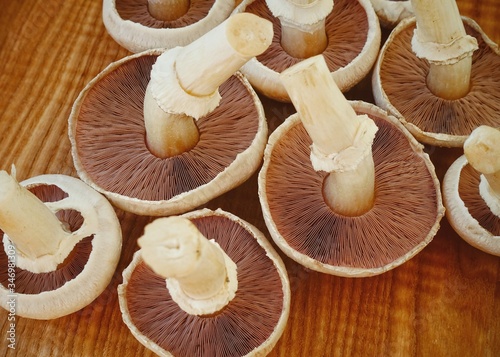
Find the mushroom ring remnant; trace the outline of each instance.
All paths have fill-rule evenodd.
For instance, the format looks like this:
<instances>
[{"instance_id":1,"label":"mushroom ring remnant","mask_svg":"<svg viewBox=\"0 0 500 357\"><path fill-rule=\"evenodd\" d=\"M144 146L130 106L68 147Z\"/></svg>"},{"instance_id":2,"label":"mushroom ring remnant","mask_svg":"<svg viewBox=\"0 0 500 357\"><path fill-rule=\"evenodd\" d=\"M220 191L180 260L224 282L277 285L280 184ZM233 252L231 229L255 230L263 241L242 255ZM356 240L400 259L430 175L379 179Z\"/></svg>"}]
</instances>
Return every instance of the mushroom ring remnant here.
<instances>
[{"instance_id":1,"label":"mushroom ring remnant","mask_svg":"<svg viewBox=\"0 0 500 357\"><path fill-rule=\"evenodd\" d=\"M7 309L8 296L12 295L9 284L8 264L15 262L15 283L16 315L36 319L54 319L74 312L88 305L103 292L108 285L114 273L119 260L122 241L121 228L112 205L100 194L78 179L63 175L40 175L24 181L20 184L25 187L54 212L65 228L67 236L61 244L63 251L67 245L70 249L54 269L47 269L47 260L51 258L46 255L33 259L24 256L3 232L3 248L0 252L0 299L3 307ZM58 262L59 256L53 257Z\"/></svg>"},{"instance_id":2,"label":"mushroom ring remnant","mask_svg":"<svg viewBox=\"0 0 500 357\"><path fill-rule=\"evenodd\" d=\"M143 105L146 88L150 80L151 69L162 50L152 50L132 55L110 65L85 87L75 103L69 121L69 133L75 166L81 179L106 196L117 206L127 211L148 215L168 215L186 212L239 185L251 176L260 164L267 139L267 124L261 102L246 79L238 72L220 86L219 91L222 98L219 106L209 114L196 120L200 137L195 147L179 155L163 159L152 154L146 145Z\"/></svg>"},{"instance_id":3,"label":"mushroom ring remnant","mask_svg":"<svg viewBox=\"0 0 500 357\"><path fill-rule=\"evenodd\" d=\"M311 140L298 115L292 115L271 135L264 156L264 163L259 175L259 195L265 221L272 237L283 252L299 263L313 270L340 276L355 277L370 276L382 273L402 264L423 249L432 239L439 228L439 223L444 213L439 185L432 163L423 148L397 120L373 105L362 102L350 102L358 114L367 114L378 127L372 148L375 171L374 204L368 211L360 215L350 216L335 213L326 202L322 190L327 173L322 171L315 171L311 164L310 153Z\"/></svg>"},{"instance_id":4,"label":"mushroom ring remnant","mask_svg":"<svg viewBox=\"0 0 500 357\"><path fill-rule=\"evenodd\" d=\"M213 211L206 209L188 213L181 216L189 219L206 238L214 241L236 265L237 269L238 288L234 297L227 305L217 312L206 315L198 315L185 312L172 298L164 278L153 271L142 258L142 249L136 252L131 263L123 272L123 283L118 288L120 306L125 322L133 334L141 343L161 356L224 356L265 355L270 352L281 335L288 319L290 304L290 287L284 264L272 246L258 229L230 213L219 210Z\"/></svg>"},{"instance_id":5,"label":"mushroom ring remnant","mask_svg":"<svg viewBox=\"0 0 500 357\"><path fill-rule=\"evenodd\" d=\"M448 147L460 147L473 129L480 125L500 126L500 51L497 45L490 40L472 19L462 18L467 34L475 38L479 47L472 55L472 64L470 76L470 90L465 96L452 100L442 98L432 93L426 84L430 63L424 59L416 57L411 44L416 24L415 18L406 18L395 28L382 48L372 78L374 95L376 104L398 118L413 135L422 143Z\"/></svg>"},{"instance_id":6,"label":"mushroom ring remnant","mask_svg":"<svg viewBox=\"0 0 500 357\"><path fill-rule=\"evenodd\" d=\"M331 11L325 20L325 28L327 39L327 46L321 53L327 62L332 76L342 92L349 90L366 76L369 72L376 60L380 46L381 31L377 17L369 0L350 1L346 0L336 0ZM290 98L279 77L281 72L304 59L289 55L282 47L281 22L276 18L263 0L245 0L235 10L235 12L251 12L274 23L274 34L273 43L265 52L249 61L241 68L241 72L246 76L257 91L275 100L289 102ZM289 0L283 2L294 2Z\"/></svg>"},{"instance_id":7,"label":"mushroom ring remnant","mask_svg":"<svg viewBox=\"0 0 500 357\"><path fill-rule=\"evenodd\" d=\"M190 0L187 12L177 18L164 21L153 17L148 10L148 0L103 0L103 22L108 32L115 41L130 51L135 53L156 48L172 48L178 46L184 46L198 38L222 22L229 17L235 6L234 0Z\"/></svg>"}]
</instances>

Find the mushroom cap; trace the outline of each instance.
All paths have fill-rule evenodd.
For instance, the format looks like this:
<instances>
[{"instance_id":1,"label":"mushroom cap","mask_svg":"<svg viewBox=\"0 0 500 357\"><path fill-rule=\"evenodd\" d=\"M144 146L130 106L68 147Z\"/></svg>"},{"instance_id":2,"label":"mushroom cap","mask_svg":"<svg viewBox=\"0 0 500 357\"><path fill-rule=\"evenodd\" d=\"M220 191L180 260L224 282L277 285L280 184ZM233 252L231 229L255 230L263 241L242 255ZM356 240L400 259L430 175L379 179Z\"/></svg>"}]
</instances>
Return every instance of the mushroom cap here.
<instances>
[{"instance_id":1,"label":"mushroom cap","mask_svg":"<svg viewBox=\"0 0 500 357\"><path fill-rule=\"evenodd\" d=\"M490 209L487 204L481 196L480 189L481 174L472 167L468 162L464 154L450 166L445 175L443 181L443 199L446 210L446 216L450 224L460 237L471 245L483 251L493 255L500 256L500 217L496 216Z\"/></svg>"},{"instance_id":2,"label":"mushroom cap","mask_svg":"<svg viewBox=\"0 0 500 357\"><path fill-rule=\"evenodd\" d=\"M219 356L265 355L270 352L282 334L288 319L290 307L290 287L285 267L282 260L267 239L257 228L245 221L225 211L203 209L182 215L191 220L208 239L214 239L237 266L238 280L238 289L233 300L218 313L203 316L191 315L181 310L171 298L166 286L165 279L153 272L141 259L141 250L136 252L131 263L123 272L123 283L118 286L119 300L123 318L133 335L145 346L161 356L177 355L182 356Z\"/></svg>"},{"instance_id":3,"label":"mushroom cap","mask_svg":"<svg viewBox=\"0 0 500 357\"><path fill-rule=\"evenodd\" d=\"M488 38L473 20L463 17L466 32L477 39L479 48L472 56L471 88L468 94L460 99L452 100L443 99L435 95L428 89L426 81L429 65L428 61L416 57L411 46L411 41L416 24L416 19L413 17L402 20L392 32L380 52L372 77L373 92L376 104L398 118L419 141L426 144L448 147L460 147L474 128L480 125L500 126L500 48Z\"/></svg>"},{"instance_id":4,"label":"mushroom cap","mask_svg":"<svg viewBox=\"0 0 500 357\"><path fill-rule=\"evenodd\" d=\"M370 0L382 26L386 28L392 28L396 26L402 19L413 16L413 11L412 6L410 0Z\"/></svg>"},{"instance_id":5,"label":"mushroom cap","mask_svg":"<svg viewBox=\"0 0 500 357\"><path fill-rule=\"evenodd\" d=\"M208 115L196 121L201 136L198 144L191 150L171 158L161 159L153 155L146 146L143 113L143 102L146 87L149 81L151 67L162 50L150 50L126 57L108 66L82 90L73 107L69 120L69 134L75 168L81 179L113 202L118 208L138 214L159 216L184 213L239 185L251 176L259 168L267 139L267 124L262 104L247 80L238 72L219 87L222 98L220 105Z\"/></svg>"},{"instance_id":6,"label":"mushroom cap","mask_svg":"<svg viewBox=\"0 0 500 357\"><path fill-rule=\"evenodd\" d=\"M331 71L332 76L342 92L348 91L368 74L376 60L380 46L381 38L381 32L378 19L369 0L350 1L346 0L336 0L332 11L325 20L325 27L329 41L327 47L322 53ZM245 0L235 9L235 13L244 11L251 12L272 22L274 27L274 36L272 45L261 55L251 59L240 69L257 91L272 99L284 102L290 102L290 98L279 77L280 72L302 60L291 56L284 51L280 43L281 39L281 24L278 18L274 17L264 1ZM352 30L354 22L357 31Z\"/></svg>"},{"instance_id":7,"label":"mushroom cap","mask_svg":"<svg viewBox=\"0 0 500 357\"><path fill-rule=\"evenodd\" d=\"M16 258L15 294L17 315L35 319L53 319L73 313L88 305L105 290L112 278L120 257L122 240L120 223L112 206L103 196L78 179L64 175L42 175L20 182L47 205L58 216L61 221L67 224L77 242L72 252L55 271L43 273L34 273L19 266L20 258L18 251ZM0 276L0 296L2 307L8 310L7 301L12 295L8 287L7 263L9 259L6 253L9 249L10 242L2 232L4 249L0 250L0 265L2 269Z\"/></svg>"},{"instance_id":8,"label":"mushroom cap","mask_svg":"<svg viewBox=\"0 0 500 357\"><path fill-rule=\"evenodd\" d=\"M309 158L311 141L297 113L292 115L271 134L264 156L264 163L258 177L259 196L266 224L274 241L286 255L308 268L321 272L340 276L355 277L371 276L385 272L409 260L426 246L437 232L441 218L444 214L439 184L433 165L423 148L397 120L373 105L362 102L351 102L357 114L366 114L375 121L379 129L375 137L372 148L375 170L375 198L373 207L363 215L352 217L343 216L334 212L324 200L322 186L327 173L314 170Z\"/></svg>"},{"instance_id":9,"label":"mushroom cap","mask_svg":"<svg viewBox=\"0 0 500 357\"><path fill-rule=\"evenodd\" d=\"M234 0L191 0L190 8L184 16L174 21L161 21L154 18L149 14L147 7L147 1L131 0L103 0L103 7L102 14L103 22L110 36L123 47L134 53L157 48L172 48L176 46L185 46L203 35L229 17L235 6Z\"/></svg>"}]
</instances>

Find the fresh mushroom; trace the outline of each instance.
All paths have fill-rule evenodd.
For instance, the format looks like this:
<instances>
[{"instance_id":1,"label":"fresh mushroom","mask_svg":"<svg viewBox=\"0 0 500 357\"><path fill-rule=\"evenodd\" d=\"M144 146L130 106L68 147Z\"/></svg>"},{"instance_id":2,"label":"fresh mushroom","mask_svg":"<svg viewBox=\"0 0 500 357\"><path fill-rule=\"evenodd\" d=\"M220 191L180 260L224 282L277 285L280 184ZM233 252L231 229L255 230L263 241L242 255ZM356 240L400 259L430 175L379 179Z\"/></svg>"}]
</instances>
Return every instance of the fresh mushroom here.
<instances>
[{"instance_id":1,"label":"fresh mushroom","mask_svg":"<svg viewBox=\"0 0 500 357\"><path fill-rule=\"evenodd\" d=\"M410 0L370 0L382 26L388 28L393 28L402 20L409 17L414 16L412 6Z\"/></svg>"},{"instance_id":2,"label":"fresh mushroom","mask_svg":"<svg viewBox=\"0 0 500 357\"><path fill-rule=\"evenodd\" d=\"M259 195L265 221L272 237L283 252L299 263L311 269L330 274L354 277L376 275L400 265L422 250L432 239L439 227L439 222L444 214L439 185L432 163L423 148L397 120L373 105L362 102L347 102L331 77L327 75L328 69L321 55L307 59L283 72L281 76L298 113L291 116L271 134L264 156L264 163L259 175Z\"/></svg>"},{"instance_id":3,"label":"fresh mushroom","mask_svg":"<svg viewBox=\"0 0 500 357\"><path fill-rule=\"evenodd\" d=\"M380 46L381 32L377 17L369 0L350 1L346 0L336 0L334 4L332 0L245 0L236 8L235 12L250 12L274 22L274 36L272 44L265 52L249 61L240 69L257 91L272 99L288 103L290 99L278 75L287 68L306 58L322 53L328 64L332 76L343 92L350 89L367 75L376 60Z\"/></svg>"},{"instance_id":4,"label":"fresh mushroom","mask_svg":"<svg viewBox=\"0 0 500 357\"><path fill-rule=\"evenodd\" d=\"M9 299L16 299L16 315L36 319L54 319L74 312L88 305L103 292L111 280L119 260L121 249L121 228L114 210L105 198L78 179L63 175L45 175L37 176L19 183L5 171L0 171L0 227L2 231L4 249L0 251L0 296L1 306L8 309Z\"/></svg>"},{"instance_id":5,"label":"fresh mushroom","mask_svg":"<svg viewBox=\"0 0 500 357\"><path fill-rule=\"evenodd\" d=\"M120 306L124 320L134 336L149 349L162 356L262 356L270 351L282 334L288 318L290 306L290 287L285 267L280 257L259 230L247 222L225 211L204 209L183 215L157 219L147 226L143 235L138 242L141 247L135 254L131 264L123 271L123 283L118 288Z\"/></svg>"},{"instance_id":6,"label":"fresh mushroom","mask_svg":"<svg viewBox=\"0 0 500 357\"><path fill-rule=\"evenodd\" d=\"M75 103L69 121L69 133L75 167L82 180L104 194L118 207L138 214L153 215L168 215L186 212L239 185L254 173L260 164L267 139L267 125L261 102L246 79L236 70L248 59L265 50L272 39L272 26L268 21L251 14L236 14L186 47L178 47L167 51L153 50L130 56L109 66L85 87Z\"/></svg>"},{"instance_id":7,"label":"fresh mushroom","mask_svg":"<svg viewBox=\"0 0 500 357\"><path fill-rule=\"evenodd\" d=\"M487 126L478 126L464 142L464 154L455 161L446 172L443 182L443 197L446 209L446 215L452 227L466 242L481 250L494 255L500 256L500 130Z\"/></svg>"},{"instance_id":8,"label":"fresh mushroom","mask_svg":"<svg viewBox=\"0 0 500 357\"><path fill-rule=\"evenodd\" d=\"M107 31L114 40L130 51L135 53L157 48L170 48L187 45L221 23L229 17L235 6L235 0L103 0L102 18Z\"/></svg>"},{"instance_id":9,"label":"fresh mushroom","mask_svg":"<svg viewBox=\"0 0 500 357\"><path fill-rule=\"evenodd\" d=\"M474 128L480 125L500 126L500 49L483 32L473 20L466 18L461 18L455 0L438 1L414 0L412 3L416 18L405 19L394 29L381 51L373 75L373 90L376 104L385 109L402 121L409 131L422 143L447 147L461 147L464 141Z\"/></svg>"}]
</instances>

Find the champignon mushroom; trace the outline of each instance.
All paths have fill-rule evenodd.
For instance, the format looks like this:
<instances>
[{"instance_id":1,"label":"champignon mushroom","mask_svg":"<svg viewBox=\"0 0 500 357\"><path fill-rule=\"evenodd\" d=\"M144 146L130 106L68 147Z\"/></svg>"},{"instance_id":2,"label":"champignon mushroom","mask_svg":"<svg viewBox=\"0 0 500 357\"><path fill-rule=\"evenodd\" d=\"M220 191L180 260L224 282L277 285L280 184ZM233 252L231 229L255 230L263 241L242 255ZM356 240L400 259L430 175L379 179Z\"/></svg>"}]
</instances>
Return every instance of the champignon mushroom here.
<instances>
[{"instance_id":1,"label":"champignon mushroom","mask_svg":"<svg viewBox=\"0 0 500 357\"><path fill-rule=\"evenodd\" d=\"M259 230L247 222L225 211L204 209L176 217L158 218L145 228L144 236L139 239L140 250L136 252L131 263L123 272L123 283L118 288L120 306L124 321L137 339L148 348L162 356L259 356L268 354L282 334L288 318L290 306L290 287L285 267L280 257Z\"/></svg>"},{"instance_id":2,"label":"champignon mushroom","mask_svg":"<svg viewBox=\"0 0 500 357\"><path fill-rule=\"evenodd\" d=\"M1 306L7 309L8 298L16 300L16 315L36 319L54 319L74 312L88 305L104 291L114 274L121 252L121 228L115 212L109 202L100 194L76 178L63 175L45 175L37 176L19 183L5 171L0 171L0 227L2 231L4 249L0 251L0 296Z\"/></svg>"},{"instance_id":3,"label":"champignon mushroom","mask_svg":"<svg viewBox=\"0 0 500 357\"><path fill-rule=\"evenodd\" d=\"M364 78L368 73L376 60L380 46L381 32L377 17L369 0L350 1L346 0L337 0L334 5L332 0L269 0L265 1L245 0L235 9L235 13L247 11L272 21L274 26L274 36L272 44L265 52L249 61L241 68L241 72L246 76L257 91L272 99L284 102L291 101L278 75L287 68L304 59L321 53L327 61L331 74L342 91L347 91Z\"/></svg>"},{"instance_id":4,"label":"champignon mushroom","mask_svg":"<svg viewBox=\"0 0 500 357\"><path fill-rule=\"evenodd\" d=\"M397 117L418 140L426 144L448 147L461 147L464 141L474 128L480 125L500 126L500 49L482 31L480 27L471 19L461 18L455 0L437 1L427 1L421 0L412 2L416 17L403 20L392 32L380 53L373 75L373 90L376 104Z\"/></svg>"},{"instance_id":5,"label":"champignon mushroom","mask_svg":"<svg viewBox=\"0 0 500 357\"><path fill-rule=\"evenodd\" d=\"M331 77L326 75L328 70L321 55L307 59L283 72L281 77L298 112L288 118L271 134L264 156L264 163L258 177L259 195L265 221L272 237L283 252L299 263L311 269L330 274L354 277L376 275L400 265L422 250L432 239L439 227L439 222L444 214L439 185L432 163L423 148L399 122L374 105L362 102L347 102Z\"/></svg>"},{"instance_id":6,"label":"champignon mushroom","mask_svg":"<svg viewBox=\"0 0 500 357\"><path fill-rule=\"evenodd\" d=\"M235 0L103 0L102 18L107 31L113 39L128 50L135 53L158 48L164 48L168 49L178 46L184 46L197 39L229 17L235 6Z\"/></svg>"},{"instance_id":7,"label":"champignon mushroom","mask_svg":"<svg viewBox=\"0 0 500 357\"><path fill-rule=\"evenodd\" d=\"M474 130L464 143L464 154L455 161L446 172L443 182L443 196L447 217L454 230L468 243L481 250L494 255L500 256L500 130L487 126L480 126Z\"/></svg>"},{"instance_id":8,"label":"champignon mushroom","mask_svg":"<svg viewBox=\"0 0 500 357\"><path fill-rule=\"evenodd\" d=\"M246 79L236 70L248 59L266 49L272 39L272 26L268 21L251 14L239 14L233 16L197 40L185 47L178 47L168 51L152 50L129 56L109 66L85 87L75 103L69 121L69 132L75 166L82 180L104 194L118 207L138 214L153 215L168 215L186 212L239 185L254 173L260 164L267 139L267 125L261 102Z\"/></svg>"},{"instance_id":9,"label":"champignon mushroom","mask_svg":"<svg viewBox=\"0 0 500 357\"><path fill-rule=\"evenodd\" d=\"M388 28L392 28L396 26L400 21L406 18L413 16L413 12L410 0L370 0L382 26Z\"/></svg>"}]
</instances>

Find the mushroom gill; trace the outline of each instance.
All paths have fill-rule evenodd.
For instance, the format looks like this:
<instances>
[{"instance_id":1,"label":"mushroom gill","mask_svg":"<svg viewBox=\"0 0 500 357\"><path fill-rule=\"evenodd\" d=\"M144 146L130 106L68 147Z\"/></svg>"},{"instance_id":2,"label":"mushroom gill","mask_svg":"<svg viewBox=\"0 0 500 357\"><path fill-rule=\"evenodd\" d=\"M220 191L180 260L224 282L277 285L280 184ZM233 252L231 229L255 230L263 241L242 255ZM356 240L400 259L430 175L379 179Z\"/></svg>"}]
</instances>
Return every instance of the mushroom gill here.
<instances>
[{"instance_id":1,"label":"mushroom gill","mask_svg":"<svg viewBox=\"0 0 500 357\"><path fill-rule=\"evenodd\" d=\"M200 137L198 144L188 152L170 158L162 159L152 154L146 146L143 110L143 102L146 88L149 81L151 68L157 56L149 55L138 57L119 66L92 87L81 107L76 128L76 143L82 167L97 185L106 190L128 197L151 201L167 200L182 193L187 192L208 183L227 168L235 159L237 155L246 150L253 141L259 126L259 114L248 88L235 75L219 87L222 98L219 106L209 114L197 121Z\"/></svg>"},{"instance_id":2,"label":"mushroom gill","mask_svg":"<svg viewBox=\"0 0 500 357\"><path fill-rule=\"evenodd\" d=\"M332 12L327 16L325 25L328 41L328 46L322 53L327 63L329 68L332 72L349 64L361 53L367 41L367 35L369 27L366 12L358 1L336 0L334 4ZM245 11L253 13L268 20L273 22L274 30L274 36L273 41L269 48L262 54L257 56L257 60L269 68L277 72L281 72L302 60L294 57L284 51L281 45L281 24L279 19L274 17L264 1L255 1L247 7ZM353 23L356 23L356 32L351 27Z\"/></svg>"},{"instance_id":3,"label":"mushroom gill","mask_svg":"<svg viewBox=\"0 0 500 357\"><path fill-rule=\"evenodd\" d=\"M184 15L177 19L169 21L163 21L156 18L151 15L148 9L148 0L116 0L116 10L123 20L129 20L133 22L138 23L151 28L181 28L195 23L201 19L206 17L216 0L190 0L190 5L188 10Z\"/></svg>"},{"instance_id":4,"label":"mushroom gill","mask_svg":"<svg viewBox=\"0 0 500 357\"><path fill-rule=\"evenodd\" d=\"M283 310L283 286L279 275L272 261L251 234L240 225L225 217L199 217L191 220L207 239L214 239L232 260L237 264L238 278L238 289L234 298L230 303L217 313L205 316L190 315L182 310L171 298L165 283L165 279L155 274L142 260L132 273L126 288L127 306L133 323L143 335L163 349L179 356L244 356L265 342L275 329Z\"/></svg>"},{"instance_id":5,"label":"mushroom gill","mask_svg":"<svg viewBox=\"0 0 500 357\"><path fill-rule=\"evenodd\" d=\"M270 156L266 176L266 191L270 214L275 225L291 249L322 264L350 269L379 270L406 260L408 256L427 244L436 225L436 220L442 213L438 211L439 201L435 178L430 172L421 150L416 150L401 130L390 122L367 114L374 120L379 129L375 137L372 148L375 167L375 199L373 208L359 216L348 217L335 213L326 203L322 192L323 182L327 174L322 171L315 171L309 158L311 141L304 127L299 121L286 132L280 141L276 143Z\"/></svg>"},{"instance_id":6,"label":"mushroom gill","mask_svg":"<svg viewBox=\"0 0 500 357\"><path fill-rule=\"evenodd\" d=\"M415 21L413 24L405 27L398 35L393 37L393 42L386 49L380 64L380 83L391 105L398 111L405 121L418 127L421 131L429 133L440 133L458 136L468 136L474 128L482 124L495 127L500 125L500 96L500 57L486 42L478 31L464 21L467 34L477 38L479 48L472 56L471 88L468 94L461 98L453 100L443 99L433 94L427 87L426 78L429 68L428 61L416 57L411 47L411 41L415 27Z\"/></svg>"}]
</instances>

